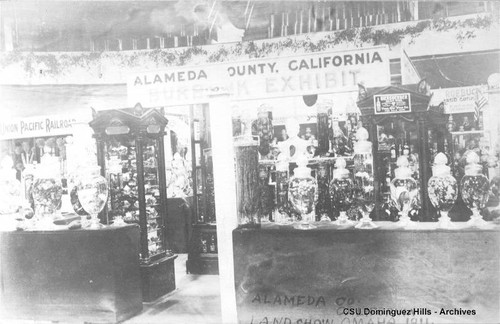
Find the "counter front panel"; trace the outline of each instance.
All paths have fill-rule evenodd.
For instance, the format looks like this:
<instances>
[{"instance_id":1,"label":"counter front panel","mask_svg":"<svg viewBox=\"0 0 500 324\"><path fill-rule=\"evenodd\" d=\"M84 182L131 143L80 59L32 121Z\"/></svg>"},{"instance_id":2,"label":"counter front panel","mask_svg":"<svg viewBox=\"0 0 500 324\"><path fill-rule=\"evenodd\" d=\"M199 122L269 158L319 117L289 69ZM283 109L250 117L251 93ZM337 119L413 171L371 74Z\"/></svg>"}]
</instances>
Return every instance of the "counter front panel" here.
<instances>
[{"instance_id":1,"label":"counter front panel","mask_svg":"<svg viewBox=\"0 0 500 324\"><path fill-rule=\"evenodd\" d=\"M0 232L1 308L2 314L8 318L70 322L91 322L96 323L121 321L142 310L141 279L139 269L139 226L129 225L122 227L93 230L31 231L23 232Z\"/></svg>"},{"instance_id":2,"label":"counter front panel","mask_svg":"<svg viewBox=\"0 0 500 324\"><path fill-rule=\"evenodd\" d=\"M420 230L409 230L397 229L393 222L376 222L380 227L374 230L359 230L342 228L335 225L316 223L317 228L310 230L297 230L290 226L262 225L262 229L236 229L233 233L236 295L239 323L364 323L445 323L499 323L500 232L498 227L491 230L462 229L453 231L435 230L435 223L422 223ZM392 316L388 313L364 316L377 308L388 310L410 310L410 315Z\"/></svg>"}]
</instances>

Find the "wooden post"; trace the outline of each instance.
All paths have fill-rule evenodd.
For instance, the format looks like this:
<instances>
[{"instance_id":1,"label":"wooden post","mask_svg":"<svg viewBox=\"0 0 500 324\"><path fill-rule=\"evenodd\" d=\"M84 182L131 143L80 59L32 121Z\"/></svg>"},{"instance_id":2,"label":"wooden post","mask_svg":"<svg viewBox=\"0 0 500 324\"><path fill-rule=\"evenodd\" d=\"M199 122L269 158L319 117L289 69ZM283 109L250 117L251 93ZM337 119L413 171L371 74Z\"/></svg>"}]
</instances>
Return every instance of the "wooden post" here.
<instances>
[{"instance_id":1,"label":"wooden post","mask_svg":"<svg viewBox=\"0 0 500 324\"><path fill-rule=\"evenodd\" d=\"M144 134L138 134L135 140L136 150L136 157L137 179L137 184L139 208L139 213L142 215L146 215L146 205L145 196L144 179L143 148ZM140 245L140 249L141 259L145 260L149 258L148 242L147 231L147 217L139 217L139 225L141 229Z\"/></svg>"},{"instance_id":2,"label":"wooden post","mask_svg":"<svg viewBox=\"0 0 500 324\"><path fill-rule=\"evenodd\" d=\"M217 217L217 236L219 264L219 270L222 323L227 324L237 323L236 300L236 295L234 281L234 269L232 232L237 226L237 217L236 184L232 130L232 112L228 94L210 97L210 121L212 132L212 143L215 198L215 205Z\"/></svg>"},{"instance_id":3,"label":"wooden post","mask_svg":"<svg viewBox=\"0 0 500 324\"><path fill-rule=\"evenodd\" d=\"M421 141L418 146L419 150L419 154L420 184L420 197L422 205L422 212L420 216L420 221L424 221L430 219L427 192L427 182L429 178L429 171L427 163L429 162L430 157L428 153L429 151L428 135L427 128L426 119L424 114L419 114L417 117L417 136Z\"/></svg>"},{"instance_id":4,"label":"wooden post","mask_svg":"<svg viewBox=\"0 0 500 324\"><path fill-rule=\"evenodd\" d=\"M167 238L167 222L168 200L166 194L166 190L167 186L166 181L165 160L164 139L165 133L162 133L157 140L158 140L158 151L157 153L158 169L159 184L160 188L165 188L165 190L160 190L160 200L163 207L161 211L163 215L160 219L160 225L162 229L163 241L163 246L164 251L170 250L171 248L168 243Z\"/></svg>"},{"instance_id":5,"label":"wooden post","mask_svg":"<svg viewBox=\"0 0 500 324\"><path fill-rule=\"evenodd\" d=\"M372 143L373 170L374 186L374 190L375 204L374 211L377 219L380 219L380 215L378 213L381 204L380 189L380 179L381 179L379 170L380 170L379 162L377 159L378 146L377 129L375 119L371 118L371 119L365 118L362 120L364 125L368 125L369 139Z\"/></svg>"}]
</instances>

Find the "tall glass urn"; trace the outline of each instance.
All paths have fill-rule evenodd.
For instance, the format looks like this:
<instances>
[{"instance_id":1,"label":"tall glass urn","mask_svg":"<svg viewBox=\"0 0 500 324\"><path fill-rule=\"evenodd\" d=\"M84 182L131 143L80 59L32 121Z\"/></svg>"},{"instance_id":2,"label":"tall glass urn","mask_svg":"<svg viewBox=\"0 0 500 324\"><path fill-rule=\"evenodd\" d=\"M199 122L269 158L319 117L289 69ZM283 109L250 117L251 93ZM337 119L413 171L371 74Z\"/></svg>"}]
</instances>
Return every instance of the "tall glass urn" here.
<instances>
[{"instance_id":1,"label":"tall glass urn","mask_svg":"<svg viewBox=\"0 0 500 324\"><path fill-rule=\"evenodd\" d=\"M354 145L354 176L355 198L356 202L361 209L363 215L359 222L355 227L362 229L372 229L377 227L369 216L375 206L374 184L373 169L372 143L368 139L368 132L363 126L357 130L356 135L357 141Z\"/></svg>"},{"instance_id":2,"label":"tall glass urn","mask_svg":"<svg viewBox=\"0 0 500 324\"><path fill-rule=\"evenodd\" d=\"M333 208L340 211L340 215L334 223L337 225L354 225L354 221L350 220L347 215L347 211L353 203L353 198L354 188L352 180L350 178L349 170L346 169L346 161L342 158L338 158L336 161L332 179L330 183L330 195Z\"/></svg>"},{"instance_id":3,"label":"tall glass urn","mask_svg":"<svg viewBox=\"0 0 500 324\"><path fill-rule=\"evenodd\" d=\"M484 220L479 210L484 208L489 198L489 181L487 177L482 174L482 165L479 164L479 156L474 152L470 152L467 156L466 160L465 173L461 181L461 193L463 201L471 210L473 214L467 224L473 227L487 227L491 225Z\"/></svg>"},{"instance_id":4,"label":"tall glass urn","mask_svg":"<svg viewBox=\"0 0 500 324\"><path fill-rule=\"evenodd\" d=\"M294 175L290 178L288 191L288 195L290 206L295 213L299 214L301 219L295 228L300 229L311 229L316 227L310 223L315 222L315 208L318 197L318 188L316 179L311 176L311 169L307 167L308 160L305 156L301 156L297 160L298 167L294 169Z\"/></svg>"},{"instance_id":5,"label":"tall glass urn","mask_svg":"<svg viewBox=\"0 0 500 324\"><path fill-rule=\"evenodd\" d=\"M438 228L447 229L452 229L456 227L452 222L448 214L457 199L458 193L457 181L451 174L451 170L449 166L447 166L448 160L444 153L438 153L435 158L432 170L433 175L428 182L428 192L429 198L434 207L440 211L440 217L438 223Z\"/></svg>"},{"instance_id":6,"label":"tall glass urn","mask_svg":"<svg viewBox=\"0 0 500 324\"><path fill-rule=\"evenodd\" d=\"M12 168L13 162L10 157L6 156L0 164L0 215L5 214L12 214L16 213L19 209L21 205L21 184L16 178L16 171Z\"/></svg>"},{"instance_id":7,"label":"tall glass urn","mask_svg":"<svg viewBox=\"0 0 500 324\"><path fill-rule=\"evenodd\" d=\"M90 222L81 226L91 229L98 229L104 226L99 222L98 214L102 210L106 204L108 196L108 185L106 179L100 175L100 166L92 166L85 169L79 177L79 182L77 186L78 200L83 208L91 217Z\"/></svg>"},{"instance_id":8,"label":"tall glass urn","mask_svg":"<svg viewBox=\"0 0 500 324\"><path fill-rule=\"evenodd\" d=\"M417 223L411 220L409 216L409 213L412 208L417 206L419 198L419 192L416 180L411 176L412 172L409 166L409 162L407 157L405 155L398 157L397 164L398 167L395 170L395 178L391 181L390 188L392 204L398 209L400 216L398 223L398 225L408 228L416 227Z\"/></svg>"},{"instance_id":9,"label":"tall glass urn","mask_svg":"<svg viewBox=\"0 0 500 324\"><path fill-rule=\"evenodd\" d=\"M62 204L62 197L63 191L60 174L59 163L57 157L43 155L41 163L35 172L32 194L35 208L35 226L39 229L50 229L54 227L53 223Z\"/></svg>"}]
</instances>

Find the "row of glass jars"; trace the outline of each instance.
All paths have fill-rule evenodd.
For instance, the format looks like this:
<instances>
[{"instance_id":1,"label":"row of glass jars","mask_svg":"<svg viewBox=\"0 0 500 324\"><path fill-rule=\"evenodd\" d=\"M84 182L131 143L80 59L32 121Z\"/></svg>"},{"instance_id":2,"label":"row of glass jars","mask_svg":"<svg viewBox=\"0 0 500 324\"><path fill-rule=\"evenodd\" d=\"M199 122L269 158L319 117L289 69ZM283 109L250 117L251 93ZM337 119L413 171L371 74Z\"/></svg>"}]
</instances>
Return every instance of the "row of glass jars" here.
<instances>
[{"instance_id":1,"label":"row of glass jars","mask_svg":"<svg viewBox=\"0 0 500 324\"><path fill-rule=\"evenodd\" d=\"M9 214L20 213L18 229L36 229L45 230L55 228L54 221L61 217L61 211L63 196L63 189L61 180L58 157L48 156L42 157L42 163L36 166L29 166L24 170L22 179L23 185L16 180L15 176L2 181L1 188L17 188L16 192L9 189L10 195L1 195L8 200L13 207L8 210ZM71 203L76 212L82 216L78 226L95 229L101 227L98 217L99 212L104 208L108 195L107 181L99 174L100 168L96 166L87 166L70 179ZM7 187L3 182L11 184ZM86 219L89 214L91 219ZM24 189L24 193L19 189Z\"/></svg>"},{"instance_id":2,"label":"row of glass jars","mask_svg":"<svg viewBox=\"0 0 500 324\"><path fill-rule=\"evenodd\" d=\"M337 159L333 176L328 188L329 198L334 209L340 212L340 216L334 222L339 225L351 225L355 224L346 215L347 210L355 203L360 207L363 215L356 227L361 228L376 228L369 216L375 205L373 178L373 159L371 153L371 143L367 141L367 135L361 131L354 157L354 181L352 181L349 172L345 167L346 163L342 158ZM315 210L318 200L318 181L311 176L311 170L306 166L308 160L304 157L297 160L298 167L294 171L294 175L288 181L288 163L283 161L277 165L277 204L274 216L276 224L289 224L295 222L297 228L306 229L315 227L310 223L315 221L316 212L321 216L321 221L331 221L322 208ZM428 194L431 202L440 213L438 228L452 229L456 227L449 218L448 213L454 205L458 196L458 187L457 182L451 174L446 155L439 153L435 158L433 169L433 175L428 182ZM470 151L467 155L467 164L464 176L461 181L460 192L463 200L473 213L467 225L475 227L488 227L492 225L484 220L479 211L484 208L488 200L490 185L487 177L482 174L482 167L479 163L479 155ZM401 156L398 160L394 178L390 183L391 199L391 205L397 209L400 215L398 224L406 228L416 228L418 223L411 220L408 213L414 208L418 208L420 200L418 183L413 179L407 156Z\"/></svg>"}]
</instances>

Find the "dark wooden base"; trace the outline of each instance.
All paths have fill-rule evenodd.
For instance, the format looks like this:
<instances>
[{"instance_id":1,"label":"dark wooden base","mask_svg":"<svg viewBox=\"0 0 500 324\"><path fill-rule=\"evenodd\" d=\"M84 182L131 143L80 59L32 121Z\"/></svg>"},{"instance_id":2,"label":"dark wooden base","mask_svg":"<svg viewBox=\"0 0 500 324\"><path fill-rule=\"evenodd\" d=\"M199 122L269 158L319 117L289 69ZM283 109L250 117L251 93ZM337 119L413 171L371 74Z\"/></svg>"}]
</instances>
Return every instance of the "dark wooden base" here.
<instances>
[{"instance_id":1,"label":"dark wooden base","mask_svg":"<svg viewBox=\"0 0 500 324\"><path fill-rule=\"evenodd\" d=\"M147 264L141 264L140 268L142 283L143 302L150 302L172 291L176 288L175 281L175 275L174 262L177 257L176 255L171 255Z\"/></svg>"},{"instance_id":2,"label":"dark wooden base","mask_svg":"<svg viewBox=\"0 0 500 324\"><path fill-rule=\"evenodd\" d=\"M187 273L198 274L219 274L218 257L217 249L214 251L203 252L202 239L206 239L206 244L210 244L210 238L214 236L216 240L217 229L215 224L195 224L193 227L193 233L189 247L188 259L186 263L186 269Z\"/></svg>"},{"instance_id":3,"label":"dark wooden base","mask_svg":"<svg viewBox=\"0 0 500 324\"><path fill-rule=\"evenodd\" d=\"M9 323L11 318L36 321L58 321L62 323L86 322L95 323L114 323L124 321L142 310L141 280L139 266L139 227L134 224L122 227L108 227L97 230L74 230L15 232L0 232L0 322Z\"/></svg>"}]
</instances>

